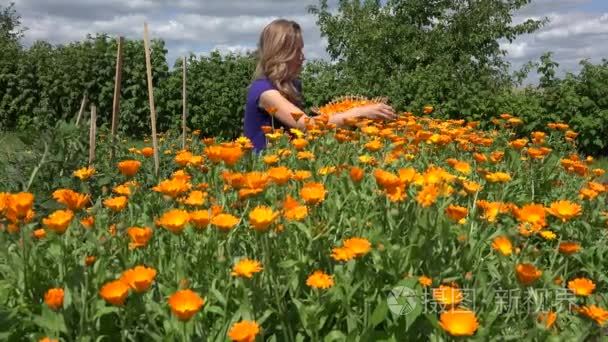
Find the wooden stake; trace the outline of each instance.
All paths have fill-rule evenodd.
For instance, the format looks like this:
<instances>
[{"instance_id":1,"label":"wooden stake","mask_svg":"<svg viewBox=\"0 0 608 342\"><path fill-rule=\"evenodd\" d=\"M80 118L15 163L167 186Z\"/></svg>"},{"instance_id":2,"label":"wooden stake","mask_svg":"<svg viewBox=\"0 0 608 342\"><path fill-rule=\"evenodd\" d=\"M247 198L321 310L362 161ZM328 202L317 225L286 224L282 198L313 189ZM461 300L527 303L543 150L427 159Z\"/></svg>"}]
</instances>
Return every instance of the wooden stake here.
<instances>
[{"instance_id":1,"label":"wooden stake","mask_svg":"<svg viewBox=\"0 0 608 342\"><path fill-rule=\"evenodd\" d=\"M83 98L81 104L76 120L76 125L79 125L79 123L84 113L84 112L88 98L86 94L86 92L83 96Z\"/></svg>"},{"instance_id":2,"label":"wooden stake","mask_svg":"<svg viewBox=\"0 0 608 342\"><path fill-rule=\"evenodd\" d=\"M93 166L92 165L95 159L96 131L97 128L96 125L97 110L95 104L91 104L91 108L90 125L89 148L89 166Z\"/></svg>"},{"instance_id":3,"label":"wooden stake","mask_svg":"<svg viewBox=\"0 0 608 342\"><path fill-rule=\"evenodd\" d=\"M187 111L187 95L186 86L187 80L186 82L187 72L187 61L186 57L183 57L182 70L183 68L183 78L182 101L183 110L182 117L182 149L186 149L186 141Z\"/></svg>"},{"instance_id":4,"label":"wooden stake","mask_svg":"<svg viewBox=\"0 0 608 342\"><path fill-rule=\"evenodd\" d=\"M111 143L110 160L113 161L114 160L116 139L116 134L120 104L121 82L122 76L122 72L123 54L122 50L124 37L120 36L117 43L117 56L116 63L115 82L113 102L112 118L111 131Z\"/></svg>"},{"instance_id":5,"label":"wooden stake","mask_svg":"<svg viewBox=\"0 0 608 342\"><path fill-rule=\"evenodd\" d=\"M158 176L159 168L159 162L158 147L156 129L156 112L154 103L154 99L152 79L152 68L150 54L148 34L148 26L146 22L144 22L144 43L146 63L149 99L150 113L152 133L153 149L154 153L155 171L155 175Z\"/></svg>"}]
</instances>

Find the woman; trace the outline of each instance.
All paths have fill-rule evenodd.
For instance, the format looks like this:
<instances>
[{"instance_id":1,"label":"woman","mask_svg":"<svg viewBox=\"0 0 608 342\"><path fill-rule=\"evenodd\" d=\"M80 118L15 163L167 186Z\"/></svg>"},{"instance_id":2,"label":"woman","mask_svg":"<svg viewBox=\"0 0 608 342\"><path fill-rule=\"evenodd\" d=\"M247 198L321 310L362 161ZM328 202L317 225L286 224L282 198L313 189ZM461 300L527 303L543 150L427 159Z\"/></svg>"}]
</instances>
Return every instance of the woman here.
<instances>
[{"instance_id":1,"label":"woman","mask_svg":"<svg viewBox=\"0 0 608 342\"><path fill-rule=\"evenodd\" d=\"M277 19L266 26L262 31L258 45L258 59L254 79L248 90L244 121L244 133L252 142L257 153L266 147L266 138L261 126L268 126L272 125L272 118L264 108L272 108L276 110L274 114L274 127L305 129L305 121L309 117L304 114L297 122L290 113L303 113L300 81L298 79L304 59L303 49L304 45L300 26L296 22L282 19ZM328 121L339 126L344 124L344 119L360 118L383 119L395 119L395 113L390 106L383 104L374 104L356 108L331 116Z\"/></svg>"}]
</instances>

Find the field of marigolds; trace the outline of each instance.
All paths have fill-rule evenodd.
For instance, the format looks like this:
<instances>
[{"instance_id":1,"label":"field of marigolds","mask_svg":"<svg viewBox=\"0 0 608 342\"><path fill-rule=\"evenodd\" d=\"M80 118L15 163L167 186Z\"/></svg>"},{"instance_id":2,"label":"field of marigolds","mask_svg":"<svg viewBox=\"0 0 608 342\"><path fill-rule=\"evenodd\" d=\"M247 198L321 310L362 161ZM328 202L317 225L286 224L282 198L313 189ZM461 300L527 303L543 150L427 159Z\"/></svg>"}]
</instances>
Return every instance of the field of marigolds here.
<instances>
[{"instance_id":1,"label":"field of marigolds","mask_svg":"<svg viewBox=\"0 0 608 342\"><path fill-rule=\"evenodd\" d=\"M608 266L606 190L602 169L594 168L593 160L576 154L576 134L565 123L550 123L545 131L523 136L518 134L522 121L506 113L494 119L490 130L480 130L475 122L435 119L430 107L421 114L403 113L393 122L357 121L347 128L330 127L319 119L304 132L267 129L269 148L257 156L246 138L224 143L190 133L185 151L178 136L164 135L160 138L160 172L155 177L153 148L122 145L111 167L85 166L60 179L64 187L41 193L0 193L0 340L22 341L436 341L457 339L486 340L602 340L608 318Z\"/></svg>"}]
</instances>

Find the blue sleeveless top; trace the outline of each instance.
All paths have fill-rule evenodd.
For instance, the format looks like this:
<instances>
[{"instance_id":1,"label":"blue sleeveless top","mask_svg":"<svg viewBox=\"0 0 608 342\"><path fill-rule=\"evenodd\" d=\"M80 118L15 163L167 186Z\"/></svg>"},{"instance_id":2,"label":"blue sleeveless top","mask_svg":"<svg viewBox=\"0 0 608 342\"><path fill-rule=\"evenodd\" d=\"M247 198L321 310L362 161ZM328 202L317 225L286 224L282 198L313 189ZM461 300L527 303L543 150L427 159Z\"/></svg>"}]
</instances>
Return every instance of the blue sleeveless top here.
<instances>
[{"instance_id":1,"label":"blue sleeveless top","mask_svg":"<svg viewBox=\"0 0 608 342\"><path fill-rule=\"evenodd\" d=\"M259 152L266 147L267 143L265 135L261 127L264 126L272 126L272 118L264 109L259 107L259 100L262 93L268 90L276 89L270 80L266 78L261 78L253 81L249 87L247 95L244 118L244 135L251 140L255 152ZM280 122L281 121L274 119L275 128L287 127ZM297 90L301 93L301 82L297 80L293 82ZM301 108L301 103L295 103L295 105Z\"/></svg>"}]
</instances>

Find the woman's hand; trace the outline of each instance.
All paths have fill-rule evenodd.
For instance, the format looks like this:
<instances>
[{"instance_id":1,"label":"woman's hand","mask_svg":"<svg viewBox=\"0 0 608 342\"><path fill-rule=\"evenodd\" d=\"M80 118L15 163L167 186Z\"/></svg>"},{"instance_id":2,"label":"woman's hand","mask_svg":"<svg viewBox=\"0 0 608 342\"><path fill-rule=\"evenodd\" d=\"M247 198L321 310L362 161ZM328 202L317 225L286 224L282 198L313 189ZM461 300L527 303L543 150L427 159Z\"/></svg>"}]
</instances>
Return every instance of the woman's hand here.
<instances>
[{"instance_id":1,"label":"woman's hand","mask_svg":"<svg viewBox=\"0 0 608 342\"><path fill-rule=\"evenodd\" d=\"M391 106L381 103L373 104L363 106L358 108L357 116L361 118L376 119L392 120L396 119L396 114L395 116L394 110Z\"/></svg>"}]
</instances>

